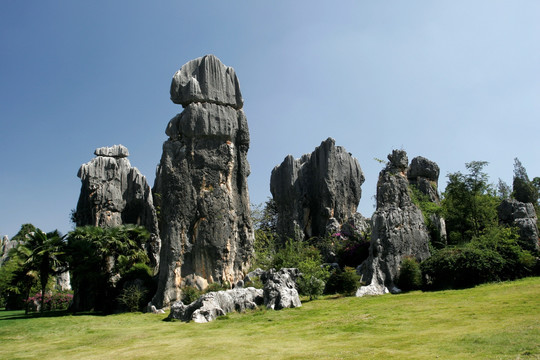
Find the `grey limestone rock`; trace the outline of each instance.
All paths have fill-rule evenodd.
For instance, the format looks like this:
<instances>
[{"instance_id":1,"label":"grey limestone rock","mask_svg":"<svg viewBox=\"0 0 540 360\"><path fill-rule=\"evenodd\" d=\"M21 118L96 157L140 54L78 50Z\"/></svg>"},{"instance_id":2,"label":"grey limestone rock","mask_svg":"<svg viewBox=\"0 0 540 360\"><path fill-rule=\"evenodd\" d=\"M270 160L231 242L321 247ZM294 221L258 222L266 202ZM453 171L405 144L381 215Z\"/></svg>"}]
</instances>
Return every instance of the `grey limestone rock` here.
<instances>
[{"instance_id":1,"label":"grey limestone rock","mask_svg":"<svg viewBox=\"0 0 540 360\"><path fill-rule=\"evenodd\" d=\"M369 256L362 266L363 272L363 281L369 285L358 288L357 296L382 294L390 292L394 293L400 291L396 284L401 263L404 258L410 256L414 257L420 262L430 256L429 245L429 236L421 210L412 203L409 193L409 183L407 177L407 156L404 150L395 150L388 156L389 162L385 169L381 171L377 186L377 209L372 218L372 238L369 251Z\"/></svg>"},{"instance_id":2,"label":"grey limestone rock","mask_svg":"<svg viewBox=\"0 0 540 360\"><path fill-rule=\"evenodd\" d=\"M247 156L249 145L249 132L246 117L241 109L242 101L237 78L233 69L224 65L215 56L209 55L186 63L175 75L171 88L171 100L184 106L184 110L169 122L166 132L169 138L163 145L163 153L157 172L153 191L161 209L160 228L163 242L158 287L153 303L160 308L180 299L181 287L191 285L203 289L210 283L217 282L234 284L243 278L248 269L253 253L254 236L250 213L247 179L250 172Z\"/></svg>"},{"instance_id":3,"label":"grey limestone rock","mask_svg":"<svg viewBox=\"0 0 540 360\"><path fill-rule=\"evenodd\" d=\"M294 159L291 155L287 156L281 164L273 169L271 176L270 189L278 211L277 231L282 238L299 238L317 236L326 236L328 231L333 231L339 224L343 224L347 219L355 215L361 196L361 186L365 179L359 163L355 158L342 147L335 145L335 139L328 138L310 154L303 155L300 159Z\"/></svg>"},{"instance_id":4,"label":"grey limestone rock","mask_svg":"<svg viewBox=\"0 0 540 360\"><path fill-rule=\"evenodd\" d=\"M112 227L128 224L143 225L151 234L151 239L146 248L151 264L156 272L159 264L160 242L156 211L153 204L153 197L146 179L137 168L132 167L127 157L129 153L127 148L121 145L115 145L111 147L103 147L95 150L96 157L89 162L81 166L78 172L78 176L82 182L80 195L75 214L76 226L87 226Z\"/></svg>"},{"instance_id":5,"label":"grey limestone rock","mask_svg":"<svg viewBox=\"0 0 540 360\"><path fill-rule=\"evenodd\" d=\"M0 266L9 259L9 251L14 248L18 246L20 242L16 240L10 240L8 236L6 235L1 239L0 248Z\"/></svg>"},{"instance_id":6,"label":"grey limestone rock","mask_svg":"<svg viewBox=\"0 0 540 360\"><path fill-rule=\"evenodd\" d=\"M182 301L178 301L173 304L169 315L169 319L176 319L187 322L192 321L199 323L204 323L212 321L219 317L231 312L243 312L249 309L254 309L263 304L263 290L250 287L214 292L210 292L201 296L195 301L188 305L183 304Z\"/></svg>"},{"instance_id":7,"label":"grey limestone rock","mask_svg":"<svg viewBox=\"0 0 540 360\"><path fill-rule=\"evenodd\" d=\"M297 268L284 268L277 271L270 269L261 276L264 286L264 303L267 308L275 310L279 310L285 308L301 307L301 303L298 292L296 288L296 280L301 274Z\"/></svg>"},{"instance_id":8,"label":"grey limestone rock","mask_svg":"<svg viewBox=\"0 0 540 360\"><path fill-rule=\"evenodd\" d=\"M237 109L241 109L243 105L243 101L237 77L233 68L224 65L218 58L213 55L206 55L206 56L190 61L174 74L171 86L171 99L174 103L186 106L195 102L204 103L208 102L223 105L227 105Z\"/></svg>"},{"instance_id":9,"label":"grey limestone rock","mask_svg":"<svg viewBox=\"0 0 540 360\"><path fill-rule=\"evenodd\" d=\"M410 185L415 187L429 199L433 203L440 205L440 199L438 191L438 179L440 172L439 166L434 162L423 157L420 156L413 159L407 171L407 177ZM430 233L431 242L438 248L446 246L447 242L447 235L445 222L441 215L431 214L429 220L428 229Z\"/></svg>"},{"instance_id":10,"label":"grey limestone rock","mask_svg":"<svg viewBox=\"0 0 540 360\"><path fill-rule=\"evenodd\" d=\"M510 226L515 226L519 229L520 241L520 245L525 249L531 251L536 251L540 249L539 240L539 232L537 226L537 216L533 204L520 202L514 199L504 199L498 207L498 214L499 220L502 224Z\"/></svg>"}]
</instances>

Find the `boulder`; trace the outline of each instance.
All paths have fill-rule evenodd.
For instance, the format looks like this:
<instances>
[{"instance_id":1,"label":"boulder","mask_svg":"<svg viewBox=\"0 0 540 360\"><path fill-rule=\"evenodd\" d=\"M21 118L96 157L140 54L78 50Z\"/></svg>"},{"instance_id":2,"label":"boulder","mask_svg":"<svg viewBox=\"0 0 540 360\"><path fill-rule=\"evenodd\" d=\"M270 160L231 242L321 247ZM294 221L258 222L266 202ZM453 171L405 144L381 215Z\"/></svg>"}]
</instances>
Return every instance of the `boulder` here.
<instances>
[{"instance_id":1,"label":"boulder","mask_svg":"<svg viewBox=\"0 0 540 360\"><path fill-rule=\"evenodd\" d=\"M161 209L160 232L163 243L157 293L151 301L159 307L167 306L179 300L182 286L196 286L201 289L214 282L234 284L243 278L249 267L253 252L254 235L250 212L247 178L250 172L247 156L249 145L249 132L246 117L241 109L242 101L237 78L233 69L224 65L213 54L186 63L174 76L171 88L171 100L184 106L184 110L170 121L166 129L168 140L164 142L162 158L158 167L153 191Z\"/></svg>"},{"instance_id":2,"label":"boulder","mask_svg":"<svg viewBox=\"0 0 540 360\"><path fill-rule=\"evenodd\" d=\"M264 286L264 303L267 308L275 310L279 310L285 308L301 307L301 303L298 292L296 288L296 280L301 274L297 268L284 268L277 271L270 269L261 276Z\"/></svg>"},{"instance_id":3,"label":"boulder","mask_svg":"<svg viewBox=\"0 0 540 360\"><path fill-rule=\"evenodd\" d=\"M377 208L372 218L372 235L368 258L361 267L362 271L362 281L369 285L360 287L357 292L357 296L382 294L390 292L396 293L401 291L396 285L402 260L406 257L414 257L419 262L425 260L430 256L429 245L429 236L421 210L412 203L409 193L409 182L407 176L408 161L406 152L402 150L394 150L388 157L389 161L385 168L380 173L377 188Z\"/></svg>"},{"instance_id":4,"label":"boulder","mask_svg":"<svg viewBox=\"0 0 540 360\"><path fill-rule=\"evenodd\" d=\"M190 304L186 305L181 301L177 301L171 306L171 310L168 319L176 319L187 322L192 321L199 323L204 323L212 321L218 317L234 311L239 312L243 312L249 309L254 309L263 304L263 290L250 287L222 291L206 293Z\"/></svg>"},{"instance_id":5,"label":"boulder","mask_svg":"<svg viewBox=\"0 0 540 360\"><path fill-rule=\"evenodd\" d=\"M273 169L270 184L271 192L276 204L278 215L277 230L282 239L327 236L329 231L334 231L348 219L355 215L361 196L361 186L365 179L359 163L355 158L342 147L335 145L335 139L328 138L310 154L303 155L300 159L294 159L291 155L287 156L281 164Z\"/></svg>"},{"instance_id":6,"label":"boulder","mask_svg":"<svg viewBox=\"0 0 540 360\"><path fill-rule=\"evenodd\" d=\"M498 207L498 215L500 223L509 226L513 226L518 227L520 239L520 244L523 249L535 252L540 249L539 240L539 232L537 226L537 218L533 203L525 203L512 199L504 199Z\"/></svg>"},{"instance_id":7,"label":"boulder","mask_svg":"<svg viewBox=\"0 0 540 360\"><path fill-rule=\"evenodd\" d=\"M127 224L142 225L151 233L151 241L147 242L146 250L155 273L158 268L161 241L159 235L157 216L150 187L146 179L137 168L132 167L127 157L129 153L127 148L122 145L115 145L111 147L102 147L95 150L96 157L89 162L81 166L78 172L78 176L82 183L81 190L74 218L77 226L86 226L113 227Z\"/></svg>"}]
</instances>

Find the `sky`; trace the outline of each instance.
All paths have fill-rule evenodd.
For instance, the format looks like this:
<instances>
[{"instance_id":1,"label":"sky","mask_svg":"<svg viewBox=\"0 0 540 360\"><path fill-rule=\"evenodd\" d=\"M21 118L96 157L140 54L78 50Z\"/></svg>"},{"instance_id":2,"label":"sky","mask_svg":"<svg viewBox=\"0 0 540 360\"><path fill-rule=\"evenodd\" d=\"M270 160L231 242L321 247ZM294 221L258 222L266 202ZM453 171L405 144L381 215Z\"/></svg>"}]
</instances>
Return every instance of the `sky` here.
<instances>
[{"instance_id":1,"label":"sky","mask_svg":"<svg viewBox=\"0 0 540 360\"><path fill-rule=\"evenodd\" d=\"M448 173L466 172L465 163L472 161L489 161L485 170L493 183L512 182L514 158L519 158L531 178L540 175L540 20L540 2L535 0L499 1L345 1L335 2L293 1L189 1L97 0L91 1L1 0L0 11L0 235L14 236L23 223L31 223L45 231L60 230L63 234L71 230L70 211L76 207L81 185L76 175L80 165L93 159L94 148L122 144L129 148L131 162L153 185L168 121L183 109L170 101L169 89L173 74L188 61L212 53L226 65L234 68L239 79L252 140L248 155L252 172L248 180L251 203L260 205L270 197L269 182L272 169L290 153L297 158L314 150L328 136L358 159L366 178L358 211L368 218L374 213L377 177L383 166L374 158L383 159L394 149L406 149L410 160L420 155L436 162L441 170L438 186L444 191Z\"/></svg>"}]
</instances>

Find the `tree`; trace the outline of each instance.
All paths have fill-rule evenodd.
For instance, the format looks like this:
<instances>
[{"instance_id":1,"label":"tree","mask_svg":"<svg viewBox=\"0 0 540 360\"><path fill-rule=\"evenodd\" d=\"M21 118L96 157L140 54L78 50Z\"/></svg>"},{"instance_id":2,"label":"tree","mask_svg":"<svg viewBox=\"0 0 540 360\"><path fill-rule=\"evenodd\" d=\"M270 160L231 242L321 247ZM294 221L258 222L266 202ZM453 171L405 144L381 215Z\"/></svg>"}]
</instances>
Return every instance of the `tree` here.
<instances>
[{"instance_id":1,"label":"tree","mask_svg":"<svg viewBox=\"0 0 540 360\"><path fill-rule=\"evenodd\" d=\"M489 163L482 161L475 161L465 164L470 173L464 175L459 172L448 174L449 180L445 191L443 195L442 207L448 233L448 243L454 245L461 243L470 241L474 236L479 236L484 229L497 224L497 212L496 208L500 201L494 194L492 187L488 182L488 175L481 170Z\"/></svg>"},{"instance_id":2,"label":"tree","mask_svg":"<svg viewBox=\"0 0 540 360\"><path fill-rule=\"evenodd\" d=\"M275 255L277 243L276 244L277 236L276 230L277 228L277 209L273 199L269 199L262 205L252 205L252 219L255 230L255 240L254 244L255 256L253 263L253 267L259 267L265 269L269 269L272 265L273 259Z\"/></svg>"},{"instance_id":3,"label":"tree","mask_svg":"<svg viewBox=\"0 0 540 360\"><path fill-rule=\"evenodd\" d=\"M50 276L59 274L61 272L65 271L64 264L65 246L64 237L56 230L52 232L46 233L39 229L27 236L27 242L18 246L28 249L28 257L25 262L29 268L38 272L41 288L41 311L43 314L46 290L47 284Z\"/></svg>"},{"instance_id":4,"label":"tree","mask_svg":"<svg viewBox=\"0 0 540 360\"><path fill-rule=\"evenodd\" d=\"M90 226L78 227L68 235L69 260L70 270L72 274L74 293L74 302L73 307L74 311L85 310L105 310L110 309L118 292L116 286L119 281L139 264L149 265L149 258L144 250L146 242L150 239L150 234L144 227L132 225L126 225L112 228L103 228Z\"/></svg>"},{"instance_id":5,"label":"tree","mask_svg":"<svg viewBox=\"0 0 540 360\"><path fill-rule=\"evenodd\" d=\"M519 160L519 159L515 157L514 162L513 194L512 194L515 199L521 202L528 203L532 203L536 205L538 201L538 190L535 186L533 182L530 181L525 168Z\"/></svg>"}]
</instances>

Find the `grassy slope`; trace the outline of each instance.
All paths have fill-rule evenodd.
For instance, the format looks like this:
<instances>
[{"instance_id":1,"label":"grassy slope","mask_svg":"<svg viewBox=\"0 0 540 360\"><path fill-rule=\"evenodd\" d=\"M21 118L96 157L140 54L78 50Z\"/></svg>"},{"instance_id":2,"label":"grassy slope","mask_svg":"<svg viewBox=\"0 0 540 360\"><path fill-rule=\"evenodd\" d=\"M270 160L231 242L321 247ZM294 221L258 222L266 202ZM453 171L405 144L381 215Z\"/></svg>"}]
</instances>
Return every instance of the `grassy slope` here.
<instances>
[{"instance_id":1,"label":"grassy slope","mask_svg":"<svg viewBox=\"0 0 540 360\"><path fill-rule=\"evenodd\" d=\"M530 278L514 282L485 285L471 289L428 293L415 292L407 294L364 298L328 298L305 303L301 308L278 311L259 310L245 314L232 314L221 320L206 324L163 322L164 315L142 314L125 314L102 317L89 315L33 318L16 317L20 312L0 312L0 359L42 358L47 359L167 359L172 358L191 359L195 358L246 359L311 359L315 358L336 359L348 358L405 359L540 359L540 278Z\"/></svg>"}]
</instances>

